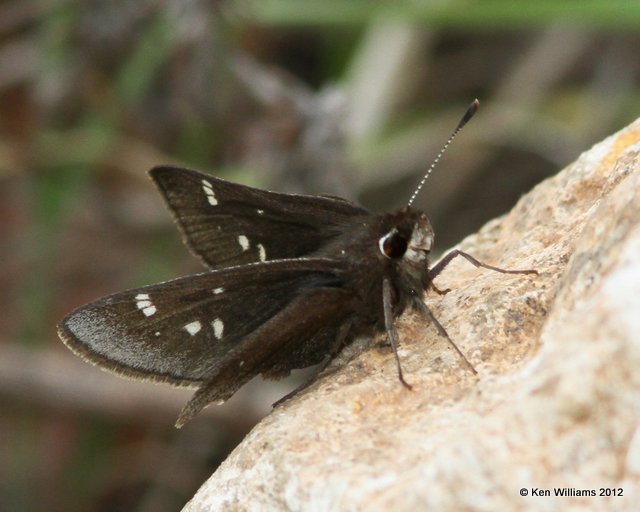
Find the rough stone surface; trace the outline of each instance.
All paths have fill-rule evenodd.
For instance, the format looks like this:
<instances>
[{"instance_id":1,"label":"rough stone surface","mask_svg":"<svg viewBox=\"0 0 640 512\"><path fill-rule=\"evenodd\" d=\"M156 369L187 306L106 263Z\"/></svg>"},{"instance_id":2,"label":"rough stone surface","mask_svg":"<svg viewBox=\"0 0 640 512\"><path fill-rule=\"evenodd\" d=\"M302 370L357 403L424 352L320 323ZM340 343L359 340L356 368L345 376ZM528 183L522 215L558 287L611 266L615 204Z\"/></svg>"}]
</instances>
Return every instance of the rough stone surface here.
<instances>
[{"instance_id":1,"label":"rough stone surface","mask_svg":"<svg viewBox=\"0 0 640 512\"><path fill-rule=\"evenodd\" d=\"M438 286L454 290L444 297L428 295L428 304L480 373L474 378L426 320L410 312L398 321L404 374L415 390L408 391L398 384L393 357L389 349L373 347L268 415L207 481L184 510L191 512L227 510L364 511L471 510L638 510L640 488L640 120L583 154L576 162L523 197L509 215L491 222L459 246L487 263L509 268L537 268L540 277L500 275L457 260L437 280ZM554 487L596 491L597 496L554 497ZM600 488L622 489L623 496L599 497ZM551 497L531 496L533 489L550 489Z\"/></svg>"}]
</instances>

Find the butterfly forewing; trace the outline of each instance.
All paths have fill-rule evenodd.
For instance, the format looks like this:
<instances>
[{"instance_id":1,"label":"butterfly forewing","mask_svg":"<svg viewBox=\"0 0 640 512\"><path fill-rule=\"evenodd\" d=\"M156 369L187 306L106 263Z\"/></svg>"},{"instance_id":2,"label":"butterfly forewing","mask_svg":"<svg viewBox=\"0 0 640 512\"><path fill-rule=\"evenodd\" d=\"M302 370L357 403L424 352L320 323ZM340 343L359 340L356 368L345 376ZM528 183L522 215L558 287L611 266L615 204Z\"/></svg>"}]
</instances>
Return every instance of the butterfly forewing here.
<instances>
[{"instance_id":1,"label":"butterfly forewing","mask_svg":"<svg viewBox=\"0 0 640 512\"><path fill-rule=\"evenodd\" d=\"M162 193L184 235L186 244L211 268L222 268L230 266L263 261L306 256L317 250L343 226L357 216L369 214L367 210L344 200L328 197L294 195L271 192L232 183L193 170L164 166L151 169L150 174Z\"/></svg>"},{"instance_id":2,"label":"butterfly forewing","mask_svg":"<svg viewBox=\"0 0 640 512\"><path fill-rule=\"evenodd\" d=\"M341 288L340 264L331 259L308 259L283 260L239 266L186 277L109 296L74 311L63 320L60 327L60 336L73 351L92 362L122 375L187 385L201 383L227 362L227 356L238 348L250 334L294 301L319 288Z\"/></svg>"}]
</instances>

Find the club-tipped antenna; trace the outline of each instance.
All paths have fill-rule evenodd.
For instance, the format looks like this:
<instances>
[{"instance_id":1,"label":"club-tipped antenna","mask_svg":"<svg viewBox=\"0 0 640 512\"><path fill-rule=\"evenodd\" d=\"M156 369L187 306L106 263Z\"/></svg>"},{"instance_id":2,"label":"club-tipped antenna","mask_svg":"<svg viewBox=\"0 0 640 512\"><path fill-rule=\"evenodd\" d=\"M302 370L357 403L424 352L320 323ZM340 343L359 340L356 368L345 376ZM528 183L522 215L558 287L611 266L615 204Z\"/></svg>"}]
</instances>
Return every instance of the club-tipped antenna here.
<instances>
[{"instance_id":1,"label":"club-tipped antenna","mask_svg":"<svg viewBox=\"0 0 640 512\"><path fill-rule=\"evenodd\" d=\"M479 100L475 99L470 105L453 132L437 155L412 195L408 202L407 206L411 206L421 189L433 170L439 162L444 153L460 131L473 116L477 111L479 107Z\"/></svg>"}]
</instances>

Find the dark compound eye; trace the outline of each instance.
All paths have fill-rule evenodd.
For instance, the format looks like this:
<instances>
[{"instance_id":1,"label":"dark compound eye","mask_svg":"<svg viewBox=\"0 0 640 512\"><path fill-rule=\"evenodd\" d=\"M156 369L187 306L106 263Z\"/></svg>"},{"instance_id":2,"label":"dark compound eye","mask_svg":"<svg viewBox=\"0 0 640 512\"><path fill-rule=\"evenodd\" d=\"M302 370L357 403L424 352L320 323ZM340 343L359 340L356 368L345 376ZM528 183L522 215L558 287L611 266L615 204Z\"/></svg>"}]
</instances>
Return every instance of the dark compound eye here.
<instances>
[{"instance_id":1,"label":"dark compound eye","mask_svg":"<svg viewBox=\"0 0 640 512\"><path fill-rule=\"evenodd\" d=\"M406 252L408 245L408 240L395 229L394 229L379 240L379 247L382 254L387 258L396 259L402 257Z\"/></svg>"}]
</instances>

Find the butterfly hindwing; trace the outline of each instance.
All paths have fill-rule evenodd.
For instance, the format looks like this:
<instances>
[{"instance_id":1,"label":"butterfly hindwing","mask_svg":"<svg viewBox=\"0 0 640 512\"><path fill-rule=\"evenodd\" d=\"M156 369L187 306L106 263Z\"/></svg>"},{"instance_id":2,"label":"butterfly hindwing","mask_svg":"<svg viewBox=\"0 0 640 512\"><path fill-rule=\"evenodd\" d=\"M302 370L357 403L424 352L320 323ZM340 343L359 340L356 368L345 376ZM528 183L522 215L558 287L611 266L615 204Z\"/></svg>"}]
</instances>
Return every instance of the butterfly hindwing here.
<instances>
[{"instance_id":1,"label":"butterfly hindwing","mask_svg":"<svg viewBox=\"0 0 640 512\"><path fill-rule=\"evenodd\" d=\"M244 349L245 340L255 340L250 336L293 303L319 289L340 290L342 283L340 262L318 258L285 260L253 264L212 271L112 295L75 310L62 321L58 333L73 352L98 365L121 375L182 385L197 385L208 379L231 358ZM280 343L268 338L264 343ZM336 293L334 299L339 302L341 297ZM295 322L288 328L296 328Z\"/></svg>"},{"instance_id":2,"label":"butterfly hindwing","mask_svg":"<svg viewBox=\"0 0 640 512\"><path fill-rule=\"evenodd\" d=\"M183 409L175 425L180 426L187 422L209 403L225 401L257 374L270 378L279 378L289 375L291 369L307 367L322 362L325 358L334 356L336 349L336 337L342 323L351 311L346 307L349 297L349 292L339 287L316 287L297 296L280 311L244 339L241 347L237 347L223 363L217 366Z\"/></svg>"},{"instance_id":3,"label":"butterfly hindwing","mask_svg":"<svg viewBox=\"0 0 640 512\"><path fill-rule=\"evenodd\" d=\"M166 201L191 250L211 268L221 268L255 262L306 256L317 250L343 226L356 216L369 214L367 210L345 200L328 197L296 195L271 192L232 183L197 171L177 167L162 166L151 169L150 174Z\"/></svg>"}]
</instances>

